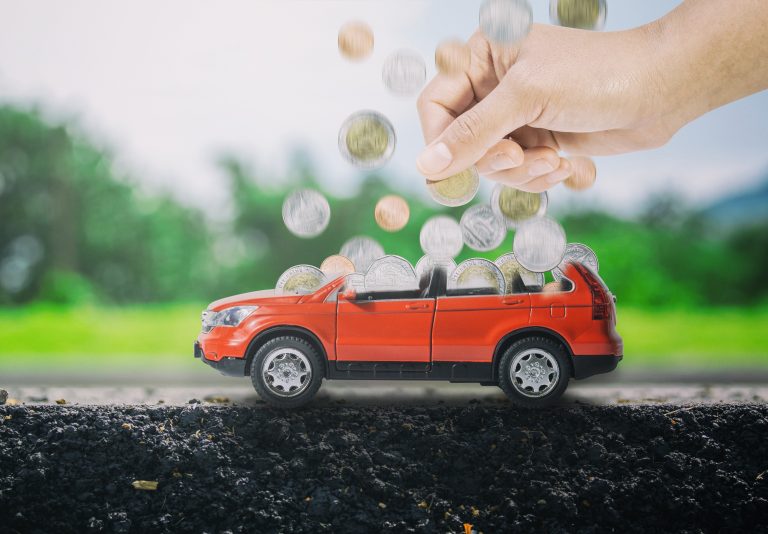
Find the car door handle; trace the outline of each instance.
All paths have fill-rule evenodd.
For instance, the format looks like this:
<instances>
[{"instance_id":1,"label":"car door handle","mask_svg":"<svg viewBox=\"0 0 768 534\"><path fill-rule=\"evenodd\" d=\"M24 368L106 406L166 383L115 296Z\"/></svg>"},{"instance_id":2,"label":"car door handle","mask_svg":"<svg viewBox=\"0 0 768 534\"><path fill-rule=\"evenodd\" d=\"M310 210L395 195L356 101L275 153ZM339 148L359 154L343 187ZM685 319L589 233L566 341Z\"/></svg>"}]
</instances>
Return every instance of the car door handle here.
<instances>
[{"instance_id":1,"label":"car door handle","mask_svg":"<svg viewBox=\"0 0 768 534\"><path fill-rule=\"evenodd\" d=\"M503 299L501 304L508 305L515 305L520 304L524 302L524 299Z\"/></svg>"},{"instance_id":2,"label":"car door handle","mask_svg":"<svg viewBox=\"0 0 768 534\"><path fill-rule=\"evenodd\" d=\"M405 309L412 310L425 309L429 308L429 304L407 304Z\"/></svg>"}]
</instances>

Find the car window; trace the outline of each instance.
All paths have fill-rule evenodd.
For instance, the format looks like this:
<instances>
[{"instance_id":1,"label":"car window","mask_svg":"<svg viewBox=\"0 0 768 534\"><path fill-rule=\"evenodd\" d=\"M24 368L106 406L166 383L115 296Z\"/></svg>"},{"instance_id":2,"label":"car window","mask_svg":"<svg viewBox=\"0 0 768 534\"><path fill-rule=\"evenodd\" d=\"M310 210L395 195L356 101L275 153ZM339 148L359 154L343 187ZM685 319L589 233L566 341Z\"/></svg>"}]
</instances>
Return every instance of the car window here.
<instances>
[{"instance_id":1,"label":"car window","mask_svg":"<svg viewBox=\"0 0 768 534\"><path fill-rule=\"evenodd\" d=\"M421 291L417 289L413 289L411 290L398 290L374 291L358 292L356 300L395 300L412 299L425 298L421 296Z\"/></svg>"},{"instance_id":2,"label":"car window","mask_svg":"<svg viewBox=\"0 0 768 534\"><path fill-rule=\"evenodd\" d=\"M465 287L449 285L446 292L446 296L450 297L465 296L477 296L500 295L498 289L494 287Z\"/></svg>"}]
</instances>

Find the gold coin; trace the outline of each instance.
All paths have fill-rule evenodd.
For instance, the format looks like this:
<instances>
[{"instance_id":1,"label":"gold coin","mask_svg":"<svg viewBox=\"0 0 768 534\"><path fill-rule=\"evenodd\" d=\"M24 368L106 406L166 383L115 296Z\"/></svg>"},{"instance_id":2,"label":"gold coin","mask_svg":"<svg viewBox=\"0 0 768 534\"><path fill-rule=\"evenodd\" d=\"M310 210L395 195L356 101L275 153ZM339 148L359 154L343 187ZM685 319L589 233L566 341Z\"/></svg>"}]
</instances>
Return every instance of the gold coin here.
<instances>
[{"instance_id":1,"label":"gold coin","mask_svg":"<svg viewBox=\"0 0 768 534\"><path fill-rule=\"evenodd\" d=\"M499 282L493 272L481 265L467 267L457 278L457 285L460 287L491 287L500 291Z\"/></svg>"},{"instance_id":2,"label":"gold coin","mask_svg":"<svg viewBox=\"0 0 768 534\"><path fill-rule=\"evenodd\" d=\"M594 29L600 26L601 12L600 0L557 0L557 5L556 9L558 22L563 26L581 29Z\"/></svg>"},{"instance_id":3,"label":"gold coin","mask_svg":"<svg viewBox=\"0 0 768 534\"><path fill-rule=\"evenodd\" d=\"M464 205L470 202L475 196L479 188L479 176L475 167L472 167L443 180L435 181L427 181L428 190L435 201L443 205L451 207L455 207Z\"/></svg>"},{"instance_id":4,"label":"gold coin","mask_svg":"<svg viewBox=\"0 0 768 534\"><path fill-rule=\"evenodd\" d=\"M402 197L395 195L387 195L379 200L376 205L374 213L375 219L378 225L384 230L390 232L395 232L401 230L407 223L410 216L410 212L408 204Z\"/></svg>"},{"instance_id":5,"label":"gold coin","mask_svg":"<svg viewBox=\"0 0 768 534\"><path fill-rule=\"evenodd\" d=\"M505 188L501 193L499 197L499 208L504 216L515 221L524 220L533 216L537 213L541 205L540 195L536 193L531 193L525 192L512 188Z\"/></svg>"},{"instance_id":6,"label":"gold coin","mask_svg":"<svg viewBox=\"0 0 768 534\"><path fill-rule=\"evenodd\" d=\"M435 64L439 72L448 75L454 75L466 72L469 68L471 60L471 53L469 47L462 41L456 39L442 42L435 51Z\"/></svg>"},{"instance_id":7,"label":"gold coin","mask_svg":"<svg viewBox=\"0 0 768 534\"><path fill-rule=\"evenodd\" d=\"M332 255L325 259L320 266L321 271L330 278L337 278L337 277L355 272L355 268L354 265L350 259L341 255Z\"/></svg>"},{"instance_id":8,"label":"gold coin","mask_svg":"<svg viewBox=\"0 0 768 534\"><path fill-rule=\"evenodd\" d=\"M315 274L311 273L299 273L288 279L283 287L283 291L287 293L295 293L301 291L312 291L322 286L323 280Z\"/></svg>"},{"instance_id":9,"label":"gold coin","mask_svg":"<svg viewBox=\"0 0 768 534\"><path fill-rule=\"evenodd\" d=\"M364 59L372 53L374 41L373 30L366 24L359 21L352 21L343 25L339 31L338 38L338 45L340 53L346 58L353 61L359 61Z\"/></svg>"},{"instance_id":10,"label":"gold coin","mask_svg":"<svg viewBox=\"0 0 768 534\"><path fill-rule=\"evenodd\" d=\"M389 133L386 126L372 117L361 117L350 125L346 138L346 142L349 153L358 160L369 161L375 160L382 157L387 150L389 138Z\"/></svg>"},{"instance_id":11,"label":"gold coin","mask_svg":"<svg viewBox=\"0 0 768 534\"><path fill-rule=\"evenodd\" d=\"M545 214L548 202L548 198L546 193L529 193L501 184L497 184L492 193L490 204L495 213L501 216L506 220L508 228L516 228L518 224L534 216Z\"/></svg>"}]
</instances>

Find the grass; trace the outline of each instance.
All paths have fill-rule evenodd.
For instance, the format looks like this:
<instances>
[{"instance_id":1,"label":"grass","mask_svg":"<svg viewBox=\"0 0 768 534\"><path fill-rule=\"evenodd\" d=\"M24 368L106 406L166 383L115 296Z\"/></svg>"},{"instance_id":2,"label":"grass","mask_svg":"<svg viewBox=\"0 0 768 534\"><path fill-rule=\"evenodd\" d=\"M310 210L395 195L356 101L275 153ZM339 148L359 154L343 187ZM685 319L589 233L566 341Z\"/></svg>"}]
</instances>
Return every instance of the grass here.
<instances>
[{"instance_id":1,"label":"grass","mask_svg":"<svg viewBox=\"0 0 768 534\"><path fill-rule=\"evenodd\" d=\"M199 365L191 356L193 342L199 331L200 304L170 304L166 305L113 308L90 307L78 308L61 308L41 305L0 309L0 370L37 370L53 368L94 369L117 369L165 367L189 367ZM619 307L618 329L625 342L625 365L667 366L678 365L768 366L768 308L741 309L652 310Z\"/></svg>"}]
</instances>

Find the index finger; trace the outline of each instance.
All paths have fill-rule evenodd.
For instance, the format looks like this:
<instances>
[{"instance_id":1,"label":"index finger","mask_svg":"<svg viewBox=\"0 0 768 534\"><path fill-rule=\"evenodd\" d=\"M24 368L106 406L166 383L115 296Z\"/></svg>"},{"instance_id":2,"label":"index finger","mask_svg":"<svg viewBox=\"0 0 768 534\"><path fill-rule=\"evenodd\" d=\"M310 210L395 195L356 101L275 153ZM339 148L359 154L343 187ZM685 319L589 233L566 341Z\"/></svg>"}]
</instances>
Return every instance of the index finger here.
<instances>
[{"instance_id":1,"label":"index finger","mask_svg":"<svg viewBox=\"0 0 768 534\"><path fill-rule=\"evenodd\" d=\"M429 144L443 132L458 116L475 103L474 91L469 78L466 73L453 76L438 74L425 88L417 100L417 107L423 133L425 144Z\"/></svg>"}]
</instances>

